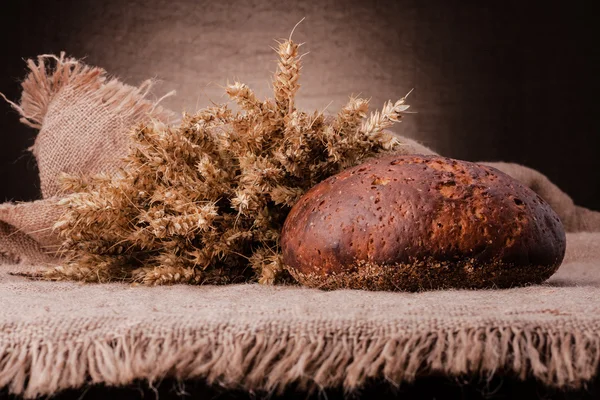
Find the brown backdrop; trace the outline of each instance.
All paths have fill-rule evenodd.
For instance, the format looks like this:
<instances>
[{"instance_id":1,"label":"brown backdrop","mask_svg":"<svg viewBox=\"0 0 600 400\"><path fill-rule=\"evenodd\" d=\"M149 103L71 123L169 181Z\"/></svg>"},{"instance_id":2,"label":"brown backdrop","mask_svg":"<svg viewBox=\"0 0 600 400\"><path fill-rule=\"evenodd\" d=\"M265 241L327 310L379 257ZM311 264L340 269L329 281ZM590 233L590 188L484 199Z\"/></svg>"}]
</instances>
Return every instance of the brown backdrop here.
<instances>
[{"instance_id":1,"label":"brown backdrop","mask_svg":"<svg viewBox=\"0 0 600 400\"><path fill-rule=\"evenodd\" d=\"M208 104L210 99L223 102L221 85L235 78L247 83L263 95L268 95L270 75L274 68L273 38L285 37L299 19L306 17L293 37L307 43L299 105L311 109L337 110L352 92L371 98L375 108L388 99L397 99L414 87L410 102L418 113L410 116L397 128L400 133L417 139L445 155L468 160L502 160L519 162L541 170L583 205L600 209L600 133L597 67L599 59L592 11L578 3L525 2L513 1L493 2L465 1L459 8L444 0L424 2L416 0L380 1L241 1L148 0L62 1L8 0L0 16L0 90L13 100L19 96L18 80L26 73L22 58L63 50L101 66L132 85L153 76L162 80L156 96L175 88L179 95L164 102L171 108L190 111ZM25 150L32 142L36 132L17 123L17 115L5 104L0 104L0 199L26 200L39 196L34 160Z\"/></svg>"}]
</instances>

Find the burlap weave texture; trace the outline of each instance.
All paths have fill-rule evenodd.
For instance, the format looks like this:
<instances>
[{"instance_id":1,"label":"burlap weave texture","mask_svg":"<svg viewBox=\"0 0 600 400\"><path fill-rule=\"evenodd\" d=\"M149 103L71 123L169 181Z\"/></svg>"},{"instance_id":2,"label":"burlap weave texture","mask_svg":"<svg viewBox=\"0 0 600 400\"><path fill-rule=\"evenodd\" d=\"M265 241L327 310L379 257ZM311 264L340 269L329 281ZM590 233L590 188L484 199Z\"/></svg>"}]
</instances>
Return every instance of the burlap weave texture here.
<instances>
[{"instance_id":1,"label":"burlap weave texture","mask_svg":"<svg viewBox=\"0 0 600 400\"><path fill-rule=\"evenodd\" d=\"M329 292L293 287L277 287L252 284L216 287L210 286L133 287L123 284L84 285L76 283L35 282L6 274L29 267L4 265L0 270L0 387L8 386L11 392L31 397L94 383L121 385L140 379L156 382L164 377L187 379L199 378L229 386L251 390L276 390L293 384L308 387L329 387L342 385L349 390L359 387L370 378L386 379L397 384L430 374L489 376L496 374L513 374L523 379L532 378L556 387L578 387L596 376L600 360L600 235L596 233L568 234L567 261L547 284L523 288L481 291L438 291L419 293L391 293L341 290Z\"/></svg>"}]
</instances>

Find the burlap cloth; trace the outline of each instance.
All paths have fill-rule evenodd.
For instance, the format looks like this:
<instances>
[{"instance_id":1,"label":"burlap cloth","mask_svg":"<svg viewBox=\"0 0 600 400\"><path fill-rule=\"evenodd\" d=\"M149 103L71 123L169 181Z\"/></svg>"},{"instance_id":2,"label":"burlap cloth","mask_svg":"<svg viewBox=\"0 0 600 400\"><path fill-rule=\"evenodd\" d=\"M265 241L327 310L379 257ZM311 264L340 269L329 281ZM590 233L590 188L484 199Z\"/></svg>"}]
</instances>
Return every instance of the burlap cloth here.
<instances>
[{"instance_id":1,"label":"burlap cloth","mask_svg":"<svg viewBox=\"0 0 600 400\"><path fill-rule=\"evenodd\" d=\"M595 377L600 362L600 234L596 233L568 234L567 260L546 285L506 290L474 291L439 291L414 294L354 291L329 292L291 287L276 287L253 284L217 287L211 286L131 287L124 284L89 285L73 283L34 282L6 274L25 267L5 265L0 270L0 387L8 386L10 391L30 397L93 383L121 385L143 378L155 382L165 377L185 379L201 378L238 388L270 390L296 384L321 388L342 385L349 389L356 388L370 378L381 378L397 384L428 374L491 376L495 374L515 374L522 379L533 377L547 384L560 387L576 387Z\"/></svg>"},{"instance_id":2,"label":"burlap cloth","mask_svg":"<svg viewBox=\"0 0 600 400\"><path fill-rule=\"evenodd\" d=\"M323 292L301 288L242 285L223 287L133 287L117 284L89 285L32 281L8 274L59 262L54 253L60 243L51 228L62 210L55 204L62 194L56 179L58 173L114 171L127 150L127 132L133 124L152 117L169 122L172 114L146 99L151 81L139 87L126 86L99 69L63 57L45 56L28 63L31 71L23 83L21 103L11 103L26 123L41 130L32 149L38 163L44 200L30 203L0 205L0 388L8 385L10 392L32 397L92 383L123 385L142 378L153 382L167 376L181 379L201 378L238 388L269 391L295 385L320 388L341 385L351 390L376 377L398 384L428 374L473 375L515 374L522 379L532 377L555 387L579 387L597 375L600 358L600 232L600 213L579 207L540 172L515 164L489 163L520 180L542 196L556 210L569 232L567 241L567 258L555 276L546 284L534 287L483 291L440 291L415 294L350 291ZM405 138L402 153L434 154L432 150Z\"/></svg>"}]
</instances>

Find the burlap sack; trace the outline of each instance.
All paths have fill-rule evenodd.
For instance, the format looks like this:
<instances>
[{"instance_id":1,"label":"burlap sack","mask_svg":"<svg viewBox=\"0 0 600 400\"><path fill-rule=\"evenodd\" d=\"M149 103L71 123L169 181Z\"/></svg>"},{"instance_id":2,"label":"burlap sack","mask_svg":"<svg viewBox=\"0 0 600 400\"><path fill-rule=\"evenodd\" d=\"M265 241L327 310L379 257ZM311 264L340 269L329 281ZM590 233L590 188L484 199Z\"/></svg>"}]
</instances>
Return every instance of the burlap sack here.
<instances>
[{"instance_id":1,"label":"burlap sack","mask_svg":"<svg viewBox=\"0 0 600 400\"><path fill-rule=\"evenodd\" d=\"M108 76L102 68L88 66L61 53L60 57L49 55L38 56L37 62L28 59L29 74L22 83L23 91L19 105L7 100L20 115L22 122L40 130L31 149L38 164L43 199L35 202L0 205L0 261L46 263L56 262L56 252L61 242L51 228L63 212L56 204L61 194L58 178L61 173L81 172L86 173L110 172L119 167L121 158L126 154L129 139L127 133L134 124L152 118L167 122L173 117L173 113L145 99L153 84L149 79L139 87L128 86Z\"/></svg>"}]
</instances>

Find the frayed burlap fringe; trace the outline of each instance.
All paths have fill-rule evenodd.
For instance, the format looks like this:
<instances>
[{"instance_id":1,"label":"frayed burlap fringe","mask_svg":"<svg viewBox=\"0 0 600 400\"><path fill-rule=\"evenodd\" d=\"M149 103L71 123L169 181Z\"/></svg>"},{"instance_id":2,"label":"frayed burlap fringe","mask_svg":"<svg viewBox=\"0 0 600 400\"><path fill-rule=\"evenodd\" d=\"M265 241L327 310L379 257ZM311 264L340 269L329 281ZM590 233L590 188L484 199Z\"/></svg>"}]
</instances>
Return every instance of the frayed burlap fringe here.
<instances>
[{"instance_id":1,"label":"frayed burlap fringe","mask_svg":"<svg viewBox=\"0 0 600 400\"><path fill-rule=\"evenodd\" d=\"M448 376L471 375L491 378L495 374L515 374L519 379L534 378L546 385L559 388L578 388L596 375L600 358L600 337L589 332L580 332L558 328L552 331L534 327L488 327L476 329L414 333L392 337L375 335L351 339L347 334L323 334L307 337L261 332L234 333L226 329L219 330L216 336L202 336L174 331L161 338L121 336L102 340L47 342L40 337L13 347L0 343L0 387L7 386L12 393L31 398L89 384L126 385L138 379L156 382L165 376L182 380L200 378L229 387L278 393L288 386L311 390L342 386L348 391L359 388L370 379L384 379L393 384L413 381L416 377L437 374Z\"/></svg>"},{"instance_id":2,"label":"frayed burlap fringe","mask_svg":"<svg viewBox=\"0 0 600 400\"><path fill-rule=\"evenodd\" d=\"M51 54L37 56L37 63L30 58L27 62L30 72L22 84L23 91L20 104L16 104L0 94L21 116L20 122L37 129L42 129L45 117L53 100L63 89L70 88L85 95L89 101L107 107L126 118L132 117L136 119L150 115L160 120L168 120L173 116L172 112L157 106L158 102L139 101L148 95L154 83L151 79L145 81L138 87L126 85L115 78L109 77L104 69L84 64L73 58L65 57L65 52L61 52L59 56ZM161 99L174 94L170 92Z\"/></svg>"}]
</instances>

